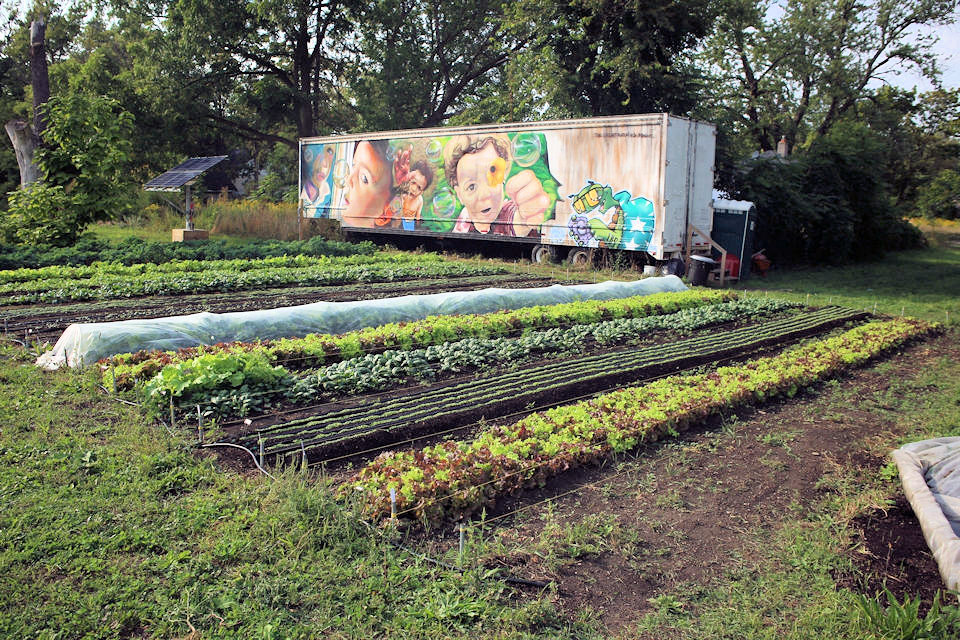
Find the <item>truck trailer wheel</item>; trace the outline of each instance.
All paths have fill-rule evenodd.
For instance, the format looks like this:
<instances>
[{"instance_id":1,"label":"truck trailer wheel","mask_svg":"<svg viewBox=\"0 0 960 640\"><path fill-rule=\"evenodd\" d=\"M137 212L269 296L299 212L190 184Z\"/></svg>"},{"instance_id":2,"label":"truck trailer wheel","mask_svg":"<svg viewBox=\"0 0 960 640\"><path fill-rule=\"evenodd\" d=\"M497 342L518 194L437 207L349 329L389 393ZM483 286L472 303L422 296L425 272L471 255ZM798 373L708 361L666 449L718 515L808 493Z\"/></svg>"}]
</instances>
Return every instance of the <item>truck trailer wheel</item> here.
<instances>
[{"instance_id":1,"label":"truck trailer wheel","mask_svg":"<svg viewBox=\"0 0 960 640\"><path fill-rule=\"evenodd\" d=\"M578 249L571 249L567 256L567 261L569 265L578 267L589 266L593 264L594 250L592 249Z\"/></svg>"},{"instance_id":2,"label":"truck trailer wheel","mask_svg":"<svg viewBox=\"0 0 960 640\"><path fill-rule=\"evenodd\" d=\"M531 251L531 261L535 264L545 264L558 262L558 257L556 247L549 245L536 244Z\"/></svg>"}]
</instances>

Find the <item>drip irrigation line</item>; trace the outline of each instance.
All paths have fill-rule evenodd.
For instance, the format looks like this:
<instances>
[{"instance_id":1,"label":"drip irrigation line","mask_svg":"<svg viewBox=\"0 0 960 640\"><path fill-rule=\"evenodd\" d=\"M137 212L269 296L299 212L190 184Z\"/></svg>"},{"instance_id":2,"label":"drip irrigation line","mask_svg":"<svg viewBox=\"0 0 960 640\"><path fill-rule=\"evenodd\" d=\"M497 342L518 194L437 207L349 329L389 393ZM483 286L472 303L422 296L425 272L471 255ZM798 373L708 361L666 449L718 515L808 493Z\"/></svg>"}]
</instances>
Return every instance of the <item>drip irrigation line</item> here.
<instances>
[{"instance_id":1,"label":"drip irrigation line","mask_svg":"<svg viewBox=\"0 0 960 640\"><path fill-rule=\"evenodd\" d=\"M200 448L227 447L236 448L247 452L253 460L256 466L263 474L276 481L276 478L260 465L255 455L247 448L237 444L218 442L219 443L202 444Z\"/></svg>"},{"instance_id":2,"label":"drip irrigation line","mask_svg":"<svg viewBox=\"0 0 960 640\"><path fill-rule=\"evenodd\" d=\"M486 422L481 420L438 432L431 433L401 441L313 463L313 465L323 464L346 458L350 458L384 449L393 448L416 441L470 428ZM495 416L491 421L501 422L515 416L527 415L535 412L592 398L608 393L620 385L615 385L591 393L568 397L552 403L545 404L535 408L525 409L506 414ZM711 361L714 367L729 361L741 360L771 350L771 345L757 347ZM635 387L661 378L680 374L705 366L701 364L689 366L652 376L648 376L623 385L623 387ZM287 455L294 450L289 448L271 454L275 456ZM360 436L381 432L389 432L389 430L377 429L366 432Z\"/></svg>"},{"instance_id":3,"label":"drip irrigation line","mask_svg":"<svg viewBox=\"0 0 960 640\"><path fill-rule=\"evenodd\" d=\"M354 457L389 448L395 448L419 440L436 437L449 433L466 429L483 423L485 421L477 421L442 431L434 432L397 442L364 450L314 463L321 464L332 462L341 459ZM512 417L541 411L557 406L589 398L593 398L608 392L615 386L592 393L570 397L560 401L543 405L539 407L496 416L495 420L501 423ZM745 358L771 350L769 346L762 346L751 350L734 354L715 360L713 364L718 365L726 362ZM694 365L653 376L649 376L637 380L623 387L634 387L656 379L689 371L704 365ZM289 454L293 449L276 452L272 455L278 456Z\"/></svg>"},{"instance_id":4,"label":"drip irrigation line","mask_svg":"<svg viewBox=\"0 0 960 640\"><path fill-rule=\"evenodd\" d=\"M555 501L572 494L577 493L589 488L597 488L601 483L601 481L596 481L591 483L586 483L575 488L537 502L529 504L512 511L492 517L488 517L481 522L481 528L487 524L499 520L504 519L535 507ZM608 482L621 476L627 474L626 470L604 479L602 482Z\"/></svg>"},{"instance_id":5,"label":"drip irrigation line","mask_svg":"<svg viewBox=\"0 0 960 640\"><path fill-rule=\"evenodd\" d=\"M108 398L124 404L136 407L142 407L142 404L134 402L121 398L114 396L102 385L98 385L98 387Z\"/></svg>"},{"instance_id":6,"label":"drip irrigation line","mask_svg":"<svg viewBox=\"0 0 960 640\"><path fill-rule=\"evenodd\" d=\"M393 541L386 541L393 547L406 553L425 561L461 575L465 574L465 569L450 564L413 549L401 543ZM514 584L544 588L549 587L554 581L539 581L520 578L509 576L497 576L500 580L509 584ZM366 526L383 540L382 534L364 520L358 519L357 521Z\"/></svg>"}]
</instances>

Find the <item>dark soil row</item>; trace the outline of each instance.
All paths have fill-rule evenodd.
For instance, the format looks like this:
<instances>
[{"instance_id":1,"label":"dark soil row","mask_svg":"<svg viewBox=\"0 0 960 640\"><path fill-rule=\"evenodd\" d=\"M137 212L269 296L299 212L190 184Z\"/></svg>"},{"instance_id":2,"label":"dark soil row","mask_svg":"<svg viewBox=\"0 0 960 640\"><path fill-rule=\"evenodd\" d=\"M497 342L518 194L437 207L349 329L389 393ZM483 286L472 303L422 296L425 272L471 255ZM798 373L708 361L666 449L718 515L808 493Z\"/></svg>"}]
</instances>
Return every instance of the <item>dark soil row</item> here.
<instances>
[{"instance_id":1,"label":"dark soil row","mask_svg":"<svg viewBox=\"0 0 960 640\"><path fill-rule=\"evenodd\" d=\"M725 331L710 330L684 340L638 349L634 347L563 360L541 361L507 373L479 375L472 380L441 383L404 394L391 393L363 396L350 403L340 403L307 417L272 426L255 433L235 436L232 440L256 451L262 438L268 455L276 457L298 452L304 447L312 460L336 457L371 448L531 408L553 404L730 357L749 354L775 345L781 345L824 332L839 324L864 317L864 313L830 307L781 320Z\"/></svg>"}]
</instances>

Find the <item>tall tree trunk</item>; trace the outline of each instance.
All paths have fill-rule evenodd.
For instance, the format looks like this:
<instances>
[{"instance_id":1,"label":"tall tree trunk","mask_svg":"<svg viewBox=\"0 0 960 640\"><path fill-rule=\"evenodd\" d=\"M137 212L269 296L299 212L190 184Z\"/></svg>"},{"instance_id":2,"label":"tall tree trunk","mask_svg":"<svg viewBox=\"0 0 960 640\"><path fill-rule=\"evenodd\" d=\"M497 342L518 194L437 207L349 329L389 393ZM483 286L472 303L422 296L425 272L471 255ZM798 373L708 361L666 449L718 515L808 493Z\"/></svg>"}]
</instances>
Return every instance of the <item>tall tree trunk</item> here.
<instances>
[{"instance_id":1,"label":"tall tree trunk","mask_svg":"<svg viewBox=\"0 0 960 640\"><path fill-rule=\"evenodd\" d=\"M30 51L30 58L31 78L33 94L34 122L34 128L37 136L42 141L46 123L43 106L50 98L49 78L45 46L45 22L42 18L31 23L30 32L31 36Z\"/></svg>"},{"instance_id":2,"label":"tall tree trunk","mask_svg":"<svg viewBox=\"0 0 960 640\"><path fill-rule=\"evenodd\" d=\"M40 142L29 123L24 120L11 120L5 124L5 129L13 145L21 177L21 188L36 182L39 178L39 169L33 161L34 153Z\"/></svg>"},{"instance_id":3,"label":"tall tree trunk","mask_svg":"<svg viewBox=\"0 0 960 640\"><path fill-rule=\"evenodd\" d=\"M31 184L39 179L39 169L34 162L34 152L42 143L42 136L46 123L43 106L50 99L49 80L45 48L45 21L41 19L31 22L30 33L30 62L33 96L34 118L33 128L26 120L11 120L5 124L5 129L13 145L21 176L21 188Z\"/></svg>"}]
</instances>

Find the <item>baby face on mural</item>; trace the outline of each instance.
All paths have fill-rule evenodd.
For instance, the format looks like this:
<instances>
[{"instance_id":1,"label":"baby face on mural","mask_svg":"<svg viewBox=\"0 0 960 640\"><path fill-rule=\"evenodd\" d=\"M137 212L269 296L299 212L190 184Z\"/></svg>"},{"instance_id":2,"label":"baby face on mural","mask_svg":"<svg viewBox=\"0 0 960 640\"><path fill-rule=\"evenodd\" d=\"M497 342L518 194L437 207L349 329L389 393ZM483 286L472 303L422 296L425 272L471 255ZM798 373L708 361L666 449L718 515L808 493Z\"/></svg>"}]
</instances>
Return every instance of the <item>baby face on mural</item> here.
<instances>
[{"instance_id":1,"label":"baby face on mural","mask_svg":"<svg viewBox=\"0 0 960 640\"><path fill-rule=\"evenodd\" d=\"M532 170L524 170L508 178L511 166L510 145L507 136L500 134L491 134L484 136L460 135L449 141L445 150L445 167L447 179L459 199L476 230L482 233L488 233L493 223L512 225L513 233L518 236L525 236L541 224L550 201L540 181ZM512 202L514 207L508 207L508 202Z\"/></svg>"},{"instance_id":2,"label":"baby face on mural","mask_svg":"<svg viewBox=\"0 0 960 640\"><path fill-rule=\"evenodd\" d=\"M469 212L472 221L480 232L488 231L491 223L499 216L504 202L504 176L507 166L506 159L499 154L494 142L490 140L476 151L462 155L456 165L456 183L454 190L463 205Z\"/></svg>"},{"instance_id":3,"label":"baby face on mural","mask_svg":"<svg viewBox=\"0 0 960 640\"><path fill-rule=\"evenodd\" d=\"M382 141L359 141L356 146L351 171L345 186L345 208L343 214L343 221L346 226L373 227L374 221L383 211L391 197L391 184L392 178L390 162L386 159L386 144Z\"/></svg>"}]
</instances>

